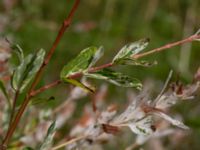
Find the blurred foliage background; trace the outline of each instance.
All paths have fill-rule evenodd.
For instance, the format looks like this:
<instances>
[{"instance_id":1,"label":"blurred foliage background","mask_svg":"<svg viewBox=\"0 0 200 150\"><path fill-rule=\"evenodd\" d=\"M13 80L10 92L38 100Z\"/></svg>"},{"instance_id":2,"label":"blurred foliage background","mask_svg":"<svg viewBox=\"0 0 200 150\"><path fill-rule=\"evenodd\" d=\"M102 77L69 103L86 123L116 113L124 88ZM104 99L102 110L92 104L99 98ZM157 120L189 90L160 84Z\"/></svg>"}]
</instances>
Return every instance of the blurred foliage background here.
<instances>
[{"instance_id":1,"label":"blurred foliage background","mask_svg":"<svg viewBox=\"0 0 200 150\"><path fill-rule=\"evenodd\" d=\"M103 64L110 61L122 46L128 43L142 38L149 37L151 41L146 51L158 47L171 42L180 40L195 33L200 27L200 0L107 0L81 0L81 4L77 11L72 24L65 34L44 74L44 77L40 85L43 85L59 78L59 73L63 65L85 48L92 45L99 46L103 45L105 49L105 55L98 64ZM72 0L1 0L0 3L0 33L1 37L6 37L19 44L24 49L26 53L32 52L42 48L48 51L54 40L58 30L62 22L72 6ZM136 67L121 67L122 72L136 77L143 81L147 79L155 80L155 85L157 92L162 88L162 84L166 78L170 69L173 69L185 83L191 82L193 75L199 66L200 52L199 54L200 45L197 41L180 46L174 47L169 50L143 58L152 61L157 60L159 64L150 68ZM195 100L180 104L175 107L174 111L180 113L183 117L187 125L191 127L192 131L187 138L185 138L182 144L175 147L171 147L171 149L191 149L196 150L200 148L199 142L200 136L200 109L199 96ZM52 105L57 105L67 97L69 86L63 85L46 91L43 95L52 95L56 97L56 102L45 107L55 107ZM123 89L110 85L108 98L110 102L118 100L125 104L125 93L127 89Z\"/></svg>"}]
</instances>

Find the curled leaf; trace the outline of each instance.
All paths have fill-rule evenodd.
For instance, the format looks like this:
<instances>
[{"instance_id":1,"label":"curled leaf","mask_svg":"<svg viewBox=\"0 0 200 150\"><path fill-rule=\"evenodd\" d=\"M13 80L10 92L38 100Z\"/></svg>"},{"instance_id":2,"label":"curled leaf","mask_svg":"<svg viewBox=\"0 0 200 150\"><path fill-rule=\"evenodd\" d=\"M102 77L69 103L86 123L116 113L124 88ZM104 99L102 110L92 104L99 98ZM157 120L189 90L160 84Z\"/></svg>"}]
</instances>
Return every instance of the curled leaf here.
<instances>
[{"instance_id":1,"label":"curled leaf","mask_svg":"<svg viewBox=\"0 0 200 150\"><path fill-rule=\"evenodd\" d=\"M13 89L17 91L18 89L21 92L23 92L26 87L27 87L31 80L32 80L39 69L43 62L45 54L45 51L42 49L35 54L34 55L30 54L22 60L20 65L15 69L12 76L12 80L11 82Z\"/></svg>"},{"instance_id":2,"label":"curled leaf","mask_svg":"<svg viewBox=\"0 0 200 150\"><path fill-rule=\"evenodd\" d=\"M101 79L101 80L105 80L115 85L123 87L132 87L136 88L140 90L142 88L142 84L141 83L138 79L129 77L129 76L123 74L118 72L113 71L109 69L105 69L98 71L94 73L85 73L86 76L90 78Z\"/></svg>"}]
</instances>

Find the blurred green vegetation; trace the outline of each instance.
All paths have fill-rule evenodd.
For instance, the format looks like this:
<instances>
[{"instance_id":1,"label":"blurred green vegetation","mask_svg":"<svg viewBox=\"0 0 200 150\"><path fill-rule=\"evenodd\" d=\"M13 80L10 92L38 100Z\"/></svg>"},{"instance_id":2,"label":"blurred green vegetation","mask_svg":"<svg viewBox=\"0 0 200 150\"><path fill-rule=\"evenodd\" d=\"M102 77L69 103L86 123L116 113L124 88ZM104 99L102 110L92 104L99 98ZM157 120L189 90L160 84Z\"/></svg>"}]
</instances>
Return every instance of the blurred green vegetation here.
<instances>
[{"instance_id":1,"label":"blurred green vegetation","mask_svg":"<svg viewBox=\"0 0 200 150\"><path fill-rule=\"evenodd\" d=\"M103 64L109 61L117 52L125 44L148 36L151 40L150 44L146 50L156 48L171 42L180 40L195 33L200 27L200 1L198 0L118 0L81 0L80 6L74 17L72 24L65 34L58 47L49 65L44 73L44 77L40 85L53 81L59 78L59 73L63 65L85 48L92 45L98 46L103 45L105 48L105 55L98 64ZM70 9L72 5L73 1L61 0L57 1L53 0L14 0L10 5L4 0L0 2L0 17L4 18L5 22L0 19L1 27L1 36L10 38L24 49L26 53L32 52L42 48L48 51L52 44L57 34L59 28ZM170 69L175 70L184 82L192 81L192 76L199 66L200 52L199 54L200 45L197 41L190 44L186 48L182 46L178 46L166 51L143 58L151 61L158 60L158 65L150 68L136 67L120 67L120 69L130 75L137 77L142 81L149 78L156 80L156 86L159 90L162 87L159 81L163 83ZM194 131L191 135L190 139L177 149L199 149L200 129L200 119L199 117L200 109L199 97L195 101L179 104L173 110L182 114L187 123ZM69 88L65 85L60 86L49 90L42 95L54 95L57 100L57 104L61 102L67 96ZM121 99L124 103L126 89L122 89L111 85L109 89L109 95L110 101L117 99ZM81 100L80 106L85 102Z\"/></svg>"}]
</instances>

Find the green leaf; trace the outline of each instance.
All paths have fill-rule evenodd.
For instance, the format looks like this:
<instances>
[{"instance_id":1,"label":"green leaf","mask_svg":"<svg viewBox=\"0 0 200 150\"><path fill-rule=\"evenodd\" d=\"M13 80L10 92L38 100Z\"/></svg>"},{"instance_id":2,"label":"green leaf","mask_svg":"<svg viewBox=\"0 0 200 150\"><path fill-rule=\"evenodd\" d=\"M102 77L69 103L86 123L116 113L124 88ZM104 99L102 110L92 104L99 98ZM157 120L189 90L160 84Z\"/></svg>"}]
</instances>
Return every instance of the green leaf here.
<instances>
[{"instance_id":1,"label":"green leaf","mask_svg":"<svg viewBox=\"0 0 200 150\"><path fill-rule=\"evenodd\" d=\"M88 92L92 92L93 94L94 90L93 89L76 80L72 79L69 78L69 76L74 74L76 73L87 72L88 68L92 67L103 55L104 51L103 47L101 47L98 49L95 47L89 47L80 52L80 54L74 59L65 66L64 67L61 72L60 77L62 81L73 84L74 85L79 87Z\"/></svg>"},{"instance_id":2,"label":"green leaf","mask_svg":"<svg viewBox=\"0 0 200 150\"><path fill-rule=\"evenodd\" d=\"M150 67L157 64L157 61L151 62L146 61L142 60L137 60L130 58L126 58L122 59L118 61L117 60L117 64L122 65L133 65L137 66Z\"/></svg>"},{"instance_id":3,"label":"green leaf","mask_svg":"<svg viewBox=\"0 0 200 150\"><path fill-rule=\"evenodd\" d=\"M60 77L63 81L64 80L69 77L69 76L74 74L78 72L82 72L88 69L89 65L94 61L94 56L97 51L97 48L95 47L89 47L80 52L80 54L66 65L63 68L61 72Z\"/></svg>"},{"instance_id":4,"label":"green leaf","mask_svg":"<svg viewBox=\"0 0 200 150\"><path fill-rule=\"evenodd\" d=\"M67 79L69 78L65 79L65 83L66 82L70 83L81 88L87 92L89 92L94 93L95 91L93 88L89 87L78 81L73 79Z\"/></svg>"},{"instance_id":5,"label":"green leaf","mask_svg":"<svg viewBox=\"0 0 200 150\"><path fill-rule=\"evenodd\" d=\"M123 59L130 58L134 55L139 53L140 52L145 48L146 48L149 42L149 39L145 38L147 39L143 39L132 43L124 46L118 53L114 58L113 61L113 63L117 63L119 61Z\"/></svg>"},{"instance_id":6,"label":"green leaf","mask_svg":"<svg viewBox=\"0 0 200 150\"><path fill-rule=\"evenodd\" d=\"M25 91L24 90L28 85L34 77L37 72L41 66L43 62L45 54L45 51L42 49L35 54L34 55L30 54L22 60L20 65L14 70L11 83L14 90L19 90L21 92Z\"/></svg>"},{"instance_id":7,"label":"green leaf","mask_svg":"<svg viewBox=\"0 0 200 150\"><path fill-rule=\"evenodd\" d=\"M136 88L140 90L142 88L142 84L141 83L138 79L129 77L129 76L123 74L118 72L113 71L109 69L104 69L99 71L98 71L94 73L85 73L85 76L91 78L106 80L107 81L118 86L125 87L132 87Z\"/></svg>"},{"instance_id":8,"label":"green leaf","mask_svg":"<svg viewBox=\"0 0 200 150\"><path fill-rule=\"evenodd\" d=\"M54 134L56 130L56 124L54 121L50 126L47 132L47 134L42 144L40 145L39 150L49 150L52 146L52 145Z\"/></svg>"},{"instance_id":9,"label":"green leaf","mask_svg":"<svg viewBox=\"0 0 200 150\"><path fill-rule=\"evenodd\" d=\"M10 102L9 96L4 85L2 81L0 79L0 89L6 98L7 100L9 105L11 105Z\"/></svg>"}]
</instances>

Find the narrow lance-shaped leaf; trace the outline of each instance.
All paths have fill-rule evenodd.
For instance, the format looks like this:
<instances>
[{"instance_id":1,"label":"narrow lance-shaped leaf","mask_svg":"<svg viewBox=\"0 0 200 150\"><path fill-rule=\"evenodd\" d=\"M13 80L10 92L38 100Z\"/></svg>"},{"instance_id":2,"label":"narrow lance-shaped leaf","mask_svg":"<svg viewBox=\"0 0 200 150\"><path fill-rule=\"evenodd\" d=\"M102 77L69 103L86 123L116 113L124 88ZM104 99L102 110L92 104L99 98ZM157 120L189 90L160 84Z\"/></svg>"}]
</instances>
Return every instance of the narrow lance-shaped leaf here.
<instances>
[{"instance_id":1,"label":"narrow lance-shaped leaf","mask_svg":"<svg viewBox=\"0 0 200 150\"><path fill-rule=\"evenodd\" d=\"M95 90L93 88L86 85L76 80L72 79L66 79L65 81L72 84L81 88L87 92L95 93L94 92Z\"/></svg>"},{"instance_id":2,"label":"narrow lance-shaped leaf","mask_svg":"<svg viewBox=\"0 0 200 150\"><path fill-rule=\"evenodd\" d=\"M27 87L31 80L32 80L39 69L43 62L45 54L45 51L42 49L35 54L34 55L30 54L22 60L20 65L15 69L13 74L11 83L14 90L19 90L21 93Z\"/></svg>"},{"instance_id":3,"label":"narrow lance-shaped leaf","mask_svg":"<svg viewBox=\"0 0 200 150\"><path fill-rule=\"evenodd\" d=\"M52 143L53 139L56 129L56 124L54 121L50 126L47 132L47 134L43 142L39 148L39 150L48 150L52 147Z\"/></svg>"},{"instance_id":4,"label":"narrow lance-shaped leaf","mask_svg":"<svg viewBox=\"0 0 200 150\"><path fill-rule=\"evenodd\" d=\"M26 68L31 61L31 60L33 56L31 53L30 55L29 55L23 60L22 61L20 65L14 70L12 77L11 84L14 90L16 90L16 91L20 89L21 83L23 79L22 79L25 72Z\"/></svg>"},{"instance_id":5,"label":"narrow lance-shaped leaf","mask_svg":"<svg viewBox=\"0 0 200 150\"><path fill-rule=\"evenodd\" d=\"M117 64L122 65L132 65L137 66L150 67L157 64L157 61L150 62L143 60L138 60L131 58L126 58L118 60Z\"/></svg>"},{"instance_id":6,"label":"narrow lance-shaped leaf","mask_svg":"<svg viewBox=\"0 0 200 150\"><path fill-rule=\"evenodd\" d=\"M145 48L146 48L149 42L149 39L144 39L137 41L130 44L124 46L118 53L114 58L113 61L113 63L117 63L119 61L123 59L131 58L131 56L132 56L139 53L140 52Z\"/></svg>"},{"instance_id":7,"label":"narrow lance-shaped leaf","mask_svg":"<svg viewBox=\"0 0 200 150\"><path fill-rule=\"evenodd\" d=\"M139 89L143 88L141 83L138 79L129 77L129 76L123 74L118 72L113 71L109 69L104 69L99 71L98 71L94 73L85 73L85 76L92 78L105 80L109 82L118 86L127 87L133 87Z\"/></svg>"}]
</instances>

